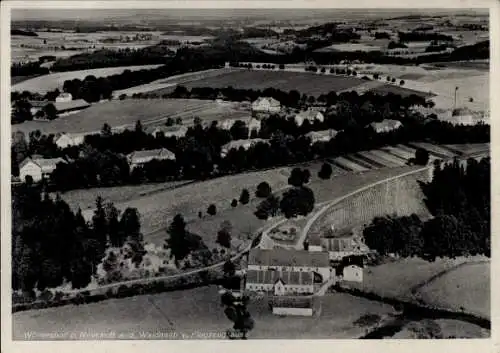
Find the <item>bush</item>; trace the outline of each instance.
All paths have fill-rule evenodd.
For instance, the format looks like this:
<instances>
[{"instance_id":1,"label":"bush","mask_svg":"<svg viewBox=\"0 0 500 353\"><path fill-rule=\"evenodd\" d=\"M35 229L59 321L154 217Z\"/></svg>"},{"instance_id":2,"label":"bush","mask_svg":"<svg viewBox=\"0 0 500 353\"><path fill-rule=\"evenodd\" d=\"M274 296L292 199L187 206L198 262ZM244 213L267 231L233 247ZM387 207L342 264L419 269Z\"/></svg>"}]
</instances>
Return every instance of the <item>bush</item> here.
<instances>
[{"instance_id":1,"label":"bush","mask_svg":"<svg viewBox=\"0 0 500 353\"><path fill-rule=\"evenodd\" d=\"M284 64L280 64L279 67L279 69L284 70L285 69L285 65Z\"/></svg>"},{"instance_id":2,"label":"bush","mask_svg":"<svg viewBox=\"0 0 500 353\"><path fill-rule=\"evenodd\" d=\"M266 182L260 182L262 183L258 184L257 189L255 193L256 197L263 198L265 198L269 196L272 192L270 185Z\"/></svg>"},{"instance_id":3,"label":"bush","mask_svg":"<svg viewBox=\"0 0 500 353\"><path fill-rule=\"evenodd\" d=\"M233 207L236 207L238 205L238 201L235 199L233 199L231 203L232 208Z\"/></svg>"},{"instance_id":4,"label":"bush","mask_svg":"<svg viewBox=\"0 0 500 353\"><path fill-rule=\"evenodd\" d=\"M231 235L228 229L222 229L218 231L217 238L217 243L226 248L230 248L231 246Z\"/></svg>"},{"instance_id":5,"label":"bush","mask_svg":"<svg viewBox=\"0 0 500 353\"><path fill-rule=\"evenodd\" d=\"M323 163L323 164L319 172L318 173L318 177L322 179L330 179L330 178L332 174L332 168L330 164L328 163Z\"/></svg>"},{"instance_id":6,"label":"bush","mask_svg":"<svg viewBox=\"0 0 500 353\"><path fill-rule=\"evenodd\" d=\"M303 185L308 183L310 179L310 172L308 169L294 168L291 173L290 177L288 179L288 184L293 185L291 186L299 187Z\"/></svg>"},{"instance_id":7,"label":"bush","mask_svg":"<svg viewBox=\"0 0 500 353\"><path fill-rule=\"evenodd\" d=\"M422 148L418 148L415 152L415 158L414 160L416 164L421 165L427 165L429 161L429 152L426 150Z\"/></svg>"},{"instance_id":8,"label":"bush","mask_svg":"<svg viewBox=\"0 0 500 353\"><path fill-rule=\"evenodd\" d=\"M119 96L119 100L123 100L126 99L127 95L126 94L122 94Z\"/></svg>"},{"instance_id":9,"label":"bush","mask_svg":"<svg viewBox=\"0 0 500 353\"><path fill-rule=\"evenodd\" d=\"M243 189L240 196L239 201L242 204L247 204L249 201L250 195L248 190L247 189Z\"/></svg>"},{"instance_id":10,"label":"bush","mask_svg":"<svg viewBox=\"0 0 500 353\"><path fill-rule=\"evenodd\" d=\"M405 83L405 81L403 80L402 81L401 79L400 84L402 87Z\"/></svg>"},{"instance_id":11,"label":"bush","mask_svg":"<svg viewBox=\"0 0 500 353\"><path fill-rule=\"evenodd\" d=\"M207 213L212 216L216 215L217 212L216 207L214 204L211 204L207 209Z\"/></svg>"}]
</instances>

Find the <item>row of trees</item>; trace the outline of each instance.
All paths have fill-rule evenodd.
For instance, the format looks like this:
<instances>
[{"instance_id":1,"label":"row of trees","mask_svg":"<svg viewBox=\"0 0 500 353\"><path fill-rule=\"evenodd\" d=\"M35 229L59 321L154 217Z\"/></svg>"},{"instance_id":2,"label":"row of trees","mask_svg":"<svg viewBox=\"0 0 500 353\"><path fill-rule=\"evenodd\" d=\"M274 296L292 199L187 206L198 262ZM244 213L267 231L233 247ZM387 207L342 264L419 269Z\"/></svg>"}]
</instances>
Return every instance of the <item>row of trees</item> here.
<instances>
[{"instance_id":1,"label":"row of trees","mask_svg":"<svg viewBox=\"0 0 500 353\"><path fill-rule=\"evenodd\" d=\"M96 274L97 265L102 262L106 248L110 245L121 246L126 243L130 243L132 262L141 263L143 252L139 216L136 209L128 208L122 214L111 204L104 204L101 198L97 198L95 211L90 224L85 221L80 210L75 213L58 195L54 201L45 193L41 193L39 187L25 184L13 188L12 193L13 226L12 233L12 289L30 292L34 289L42 290L59 286L67 282L74 288L85 288L91 281L91 277Z\"/></svg>"},{"instance_id":2,"label":"row of trees","mask_svg":"<svg viewBox=\"0 0 500 353\"><path fill-rule=\"evenodd\" d=\"M438 162L435 166L433 180L429 183L421 185L425 195L426 205L434 217L424 223L415 215L403 217L376 217L364 231L365 242L369 247L376 250L382 255L392 253L405 257L416 256L432 261L437 257L452 257L482 254L490 257L491 246L490 203L490 158L485 158L478 162L474 159L469 159L465 168L457 160L441 168Z\"/></svg>"}]
</instances>

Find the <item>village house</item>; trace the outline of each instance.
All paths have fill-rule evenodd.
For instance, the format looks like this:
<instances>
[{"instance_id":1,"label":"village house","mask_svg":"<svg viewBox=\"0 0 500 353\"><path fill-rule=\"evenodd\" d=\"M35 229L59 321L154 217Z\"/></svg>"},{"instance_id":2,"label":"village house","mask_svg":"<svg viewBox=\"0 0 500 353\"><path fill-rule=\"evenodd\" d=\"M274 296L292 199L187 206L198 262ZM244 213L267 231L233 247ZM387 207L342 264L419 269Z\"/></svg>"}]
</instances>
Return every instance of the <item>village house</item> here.
<instances>
[{"instance_id":1,"label":"village house","mask_svg":"<svg viewBox=\"0 0 500 353\"><path fill-rule=\"evenodd\" d=\"M221 147L221 157L225 157L228 153L230 150L235 149L244 148L242 149L247 150L258 143L262 142L263 143L268 143L268 141L264 139L258 138L253 139L239 140L234 140L226 144Z\"/></svg>"},{"instance_id":2,"label":"village house","mask_svg":"<svg viewBox=\"0 0 500 353\"><path fill-rule=\"evenodd\" d=\"M300 286L306 285L307 281L305 281L308 277L298 279L289 279L287 272L296 273L313 273L320 276L322 284L330 279L331 271L327 252L310 252L303 250L290 250L277 248L271 249L260 249L256 248L249 251L247 271L275 272L273 279L274 281L273 285L277 283L278 279L282 278L287 284L286 280L296 283L300 280ZM253 287L251 281L247 281L247 286ZM272 276L270 275L260 274L259 276ZM262 279L267 277L258 277Z\"/></svg>"},{"instance_id":3,"label":"village house","mask_svg":"<svg viewBox=\"0 0 500 353\"><path fill-rule=\"evenodd\" d=\"M389 119L385 119L381 122L372 122L372 123L368 125L371 126L376 133L380 133L389 132L397 129L403 126L403 124L398 120Z\"/></svg>"},{"instance_id":4,"label":"village house","mask_svg":"<svg viewBox=\"0 0 500 353\"><path fill-rule=\"evenodd\" d=\"M128 161L131 169L145 164L154 160L175 160L175 154L172 152L164 148L160 149L136 151L130 153L127 157Z\"/></svg>"},{"instance_id":5,"label":"village house","mask_svg":"<svg viewBox=\"0 0 500 353\"><path fill-rule=\"evenodd\" d=\"M311 109L307 109L309 110L303 111L301 112L296 115L295 115L294 119L298 127L299 126L301 126L307 119L310 123L314 123L315 120L322 122L324 121L324 116L320 111Z\"/></svg>"},{"instance_id":6,"label":"village house","mask_svg":"<svg viewBox=\"0 0 500 353\"><path fill-rule=\"evenodd\" d=\"M37 182L43 179L48 179L54 170L55 170L58 163L66 163L65 159L59 158L52 158L48 159L40 158L33 158L28 157L20 163L19 167L20 175L20 180L25 183L26 177L30 176L32 178L33 182Z\"/></svg>"},{"instance_id":7,"label":"village house","mask_svg":"<svg viewBox=\"0 0 500 353\"><path fill-rule=\"evenodd\" d=\"M227 119L223 121L220 125L220 128L226 130L230 130L233 125L234 125L236 121L241 120L241 121L245 122L246 125L249 131L249 136L253 130L259 132L261 128L261 121L255 118L251 117L252 118L242 119Z\"/></svg>"},{"instance_id":8,"label":"village house","mask_svg":"<svg viewBox=\"0 0 500 353\"><path fill-rule=\"evenodd\" d=\"M317 142L327 142L331 139L335 137L338 133L336 130L330 129L331 130L314 131L308 132L305 136L310 138L311 140L311 144L313 144Z\"/></svg>"},{"instance_id":9,"label":"village house","mask_svg":"<svg viewBox=\"0 0 500 353\"><path fill-rule=\"evenodd\" d=\"M73 100L72 95L69 93L61 93L56 97L55 102L68 102Z\"/></svg>"},{"instance_id":10,"label":"village house","mask_svg":"<svg viewBox=\"0 0 500 353\"><path fill-rule=\"evenodd\" d=\"M53 141L58 147L62 149L71 146L77 146L83 144L85 138L85 134L61 133L57 133L54 137Z\"/></svg>"},{"instance_id":11,"label":"village house","mask_svg":"<svg viewBox=\"0 0 500 353\"><path fill-rule=\"evenodd\" d=\"M353 255L351 256L344 257L336 267L336 275L339 281L356 282L363 282L364 256L359 256Z\"/></svg>"},{"instance_id":12,"label":"village house","mask_svg":"<svg viewBox=\"0 0 500 353\"><path fill-rule=\"evenodd\" d=\"M275 99L271 97L259 97L257 100L252 103L252 113L257 114L275 114L280 112L281 110L281 106L280 102Z\"/></svg>"},{"instance_id":13,"label":"village house","mask_svg":"<svg viewBox=\"0 0 500 353\"><path fill-rule=\"evenodd\" d=\"M181 126L178 125L174 126L160 126L150 127L145 130L146 133L150 134L155 137L162 135L165 137L176 137L178 138L183 137L186 135L188 128L185 126L179 125Z\"/></svg>"}]
</instances>

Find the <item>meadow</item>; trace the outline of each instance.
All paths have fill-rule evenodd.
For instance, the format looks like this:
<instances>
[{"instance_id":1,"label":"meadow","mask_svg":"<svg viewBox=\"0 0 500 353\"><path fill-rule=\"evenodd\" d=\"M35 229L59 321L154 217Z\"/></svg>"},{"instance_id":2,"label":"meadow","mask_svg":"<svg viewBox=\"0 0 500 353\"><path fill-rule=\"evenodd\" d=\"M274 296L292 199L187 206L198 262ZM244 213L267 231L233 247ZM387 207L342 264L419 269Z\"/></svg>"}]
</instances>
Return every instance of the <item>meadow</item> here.
<instances>
[{"instance_id":1,"label":"meadow","mask_svg":"<svg viewBox=\"0 0 500 353\"><path fill-rule=\"evenodd\" d=\"M188 290L184 290L152 295L147 295L118 299L112 299L97 303L20 312L13 314L13 340L25 339L25 333L30 332L46 333L53 332L107 332L124 333L126 338L145 339L141 334L170 333L169 339L225 339L224 334L232 325L221 306L217 287L211 286ZM281 317L270 313L266 300L252 299L248 307L256 326L249 334L249 339L270 338L296 339L319 338L356 338L363 335L367 329L357 323L360 318L369 315L381 317L394 313L394 309L388 305L340 293L325 295L321 300L321 315L313 317Z\"/></svg>"},{"instance_id":2,"label":"meadow","mask_svg":"<svg viewBox=\"0 0 500 353\"><path fill-rule=\"evenodd\" d=\"M183 124L189 125L193 123L193 118L198 117L208 122L229 118L239 118L248 117L250 112L239 109L238 104L219 104L213 101L189 99L127 99L122 101L118 100L107 101L96 103L90 107L78 112L60 117L52 121L27 121L13 126L12 130L26 132L38 130L44 133L71 132L85 132L89 133L100 131L105 122L117 130L134 127L136 121L140 120L143 126L164 124L168 117L183 119Z\"/></svg>"},{"instance_id":3,"label":"meadow","mask_svg":"<svg viewBox=\"0 0 500 353\"><path fill-rule=\"evenodd\" d=\"M126 70L135 71L155 68L162 65L141 65L139 66L132 66L116 67L82 70L53 73L46 75L40 76L12 85L12 91L20 91L18 92L27 91L43 94L56 89L62 90L63 85L66 80L78 79L82 80L89 75L93 75L98 78L122 73Z\"/></svg>"},{"instance_id":4,"label":"meadow","mask_svg":"<svg viewBox=\"0 0 500 353\"><path fill-rule=\"evenodd\" d=\"M296 90L304 94L316 96L327 93L333 90L338 91L353 88L365 82L359 78L333 75L312 75L311 73L286 71L256 70L239 70L237 71L231 71L224 74L199 80L192 81L184 84L187 88L200 87L225 88L231 86L237 89L265 89L270 87L288 92L292 90ZM168 89L155 91L155 93L162 94L171 92L174 88L166 88Z\"/></svg>"}]
</instances>

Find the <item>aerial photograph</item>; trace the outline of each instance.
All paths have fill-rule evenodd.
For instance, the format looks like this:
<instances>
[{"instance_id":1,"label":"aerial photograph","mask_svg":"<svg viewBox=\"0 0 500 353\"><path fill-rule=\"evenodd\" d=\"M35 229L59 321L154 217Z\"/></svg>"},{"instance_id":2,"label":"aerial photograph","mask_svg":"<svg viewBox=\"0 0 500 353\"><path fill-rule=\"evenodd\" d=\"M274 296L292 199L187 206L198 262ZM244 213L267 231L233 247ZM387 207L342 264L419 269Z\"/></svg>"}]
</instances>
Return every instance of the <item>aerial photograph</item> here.
<instances>
[{"instance_id":1,"label":"aerial photograph","mask_svg":"<svg viewBox=\"0 0 500 353\"><path fill-rule=\"evenodd\" d=\"M11 197L11 317L13 341L340 339L451 339L491 337L490 280L491 225L490 134L490 9L118 9L25 9L10 9Z\"/></svg>"}]
</instances>

